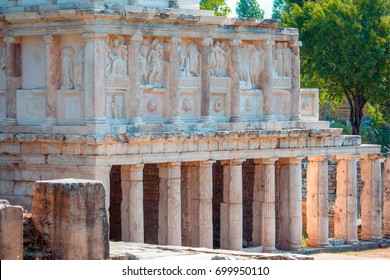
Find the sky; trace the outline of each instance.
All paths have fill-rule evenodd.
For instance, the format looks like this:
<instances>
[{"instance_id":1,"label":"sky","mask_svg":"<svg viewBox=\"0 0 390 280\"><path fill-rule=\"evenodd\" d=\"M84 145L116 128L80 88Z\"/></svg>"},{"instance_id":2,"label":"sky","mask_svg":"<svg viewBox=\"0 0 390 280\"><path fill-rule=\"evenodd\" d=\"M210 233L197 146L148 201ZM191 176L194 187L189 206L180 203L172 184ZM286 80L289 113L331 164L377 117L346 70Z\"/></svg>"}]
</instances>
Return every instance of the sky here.
<instances>
[{"instance_id":1,"label":"sky","mask_svg":"<svg viewBox=\"0 0 390 280\"><path fill-rule=\"evenodd\" d=\"M257 1L259 4L261 9L265 10L265 13L264 18L271 18L272 13L273 1L274 0L257 0ZM233 12L229 17L235 17L236 15L235 8L236 10L236 4L237 0L226 0L227 5L231 8Z\"/></svg>"}]
</instances>

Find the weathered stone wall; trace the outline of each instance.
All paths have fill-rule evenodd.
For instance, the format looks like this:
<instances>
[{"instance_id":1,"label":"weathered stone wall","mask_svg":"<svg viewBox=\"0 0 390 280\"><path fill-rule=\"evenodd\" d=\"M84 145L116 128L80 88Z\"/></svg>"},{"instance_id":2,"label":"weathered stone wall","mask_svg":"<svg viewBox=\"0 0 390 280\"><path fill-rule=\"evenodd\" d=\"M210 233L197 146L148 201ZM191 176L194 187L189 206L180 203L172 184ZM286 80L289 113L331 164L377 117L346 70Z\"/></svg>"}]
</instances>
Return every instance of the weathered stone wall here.
<instances>
[{"instance_id":1,"label":"weathered stone wall","mask_svg":"<svg viewBox=\"0 0 390 280\"><path fill-rule=\"evenodd\" d=\"M0 200L0 260L19 260L23 259L23 230L22 225L23 215L23 211L22 207L18 206L11 206L8 201L4 200Z\"/></svg>"},{"instance_id":2,"label":"weathered stone wall","mask_svg":"<svg viewBox=\"0 0 390 280\"><path fill-rule=\"evenodd\" d=\"M35 188L32 209L32 217L34 225L37 230L43 237L52 250L51 254L54 259L76 260L79 259L91 260L98 259L108 259L109 255L108 231L109 233L107 214L105 202L105 190L103 184L98 181L74 179L64 179L52 181L39 181L35 183Z\"/></svg>"}]
</instances>

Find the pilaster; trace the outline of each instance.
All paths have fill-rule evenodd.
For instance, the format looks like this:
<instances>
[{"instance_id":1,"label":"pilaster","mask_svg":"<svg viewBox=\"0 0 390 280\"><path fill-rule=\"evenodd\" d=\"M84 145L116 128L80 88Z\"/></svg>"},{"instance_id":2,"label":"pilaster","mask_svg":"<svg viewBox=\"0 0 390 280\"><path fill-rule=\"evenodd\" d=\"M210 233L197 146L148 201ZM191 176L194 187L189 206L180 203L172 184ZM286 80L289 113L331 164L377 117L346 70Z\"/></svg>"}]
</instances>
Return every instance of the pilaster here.
<instances>
[{"instance_id":1,"label":"pilaster","mask_svg":"<svg viewBox=\"0 0 390 280\"><path fill-rule=\"evenodd\" d=\"M273 88L272 82L273 68L273 48L274 44L275 44L273 40L267 39L263 44L265 51L265 74L263 84L263 108L264 118L266 121L270 121L274 120L272 104Z\"/></svg>"},{"instance_id":2,"label":"pilaster","mask_svg":"<svg viewBox=\"0 0 390 280\"><path fill-rule=\"evenodd\" d=\"M179 57L178 51L179 45L181 42L181 37L173 37L170 39L169 58L170 63L169 68L170 75L169 80L170 104L169 111L170 116L169 123L180 123L179 110L179 67L179 60L178 55Z\"/></svg>"},{"instance_id":3,"label":"pilaster","mask_svg":"<svg viewBox=\"0 0 390 280\"><path fill-rule=\"evenodd\" d=\"M142 32L136 32L131 38L131 46L128 55L128 61L132 63L128 63L128 71L130 78L129 99L126 103L128 109L129 107L129 112L127 112L127 118L130 124L142 124L141 111L141 92L140 83L141 79L140 66L140 59L139 61L140 52L139 52L142 39Z\"/></svg>"},{"instance_id":4,"label":"pilaster","mask_svg":"<svg viewBox=\"0 0 390 280\"><path fill-rule=\"evenodd\" d=\"M300 80L300 48L303 42L297 41L290 44L291 54L291 121L302 121L301 111L301 107Z\"/></svg>"},{"instance_id":5,"label":"pilaster","mask_svg":"<svg viewBox=\"0 0 390 280\"><path fill-rule=\"evenodd\" d=\"M231 91L231 113L230 122L240 122L240 80L239 76L240 60L240 47L242 44L242 40L236 37L231 43L232 53L232 57L231 76L232 80Z\"/></svg>"},{"instance_id":6,"label":"pilaster","mask_svg":"<svg viewBox=\"0 0 390 280\"><path fill-rule=\"evenodd\" d=\"M203 38L202 45L202 67L201 74L202 72L201 81L201 122L211 122L210 107L211 92L210 91L210 78L211 74L210 65L210 55L211 45L213 44L213 40L211 37Z\"/></svg>"},{"instance_id":7,"label":"pilaster","mask_svg":"<svg viewBox=\"0 0 390 280\"><path fill-rule=\"evenodd\" d=\"M105 81L106 59L106 44L107 34L93 33L84 33L83 36L85 40L84 78L85 112L85 124L90 125L107 124L106 111L106 85Z\"/></svg>"}]
</instances>

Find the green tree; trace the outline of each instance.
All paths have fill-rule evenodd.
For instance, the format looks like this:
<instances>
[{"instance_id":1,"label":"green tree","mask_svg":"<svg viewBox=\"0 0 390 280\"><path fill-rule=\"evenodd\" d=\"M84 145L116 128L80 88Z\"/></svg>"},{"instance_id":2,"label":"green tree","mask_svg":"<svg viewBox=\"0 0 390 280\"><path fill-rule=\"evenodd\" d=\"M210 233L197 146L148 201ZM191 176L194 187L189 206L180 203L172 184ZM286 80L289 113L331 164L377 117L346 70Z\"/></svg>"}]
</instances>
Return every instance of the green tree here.
<instances>
[{"instance_id":1,"label":"green tree","mask_svg":"<svg viewBox=\"0 0 390 280\"><path fill-rule=\"evenodd\" d=\"M305 1L303 6L291 5L288 13L283 13L282 20L283 26L298 27L303 45L301 50L302 84L309 87L319 87L322 91L322 98L331 101L339 101L344 98L348 101L350 108L350 121L352 125L352 133L356 135L360 133L360 126L363 115L363 109L367 106L375 109L375 113L383 120L389 119L390 75L390 0L318 0L316 1Z\"/></svg>"},{"instance_id":2,"label":"green tree","mask_svg":"<svg viewBox=\"0 0 390 280\"><path fill-rule=\"evenodd\" d=\"M263 18L264 16L264 10L260 8L259 3L255 0L239 0L238 2L237 0L236 12L239 18Z\"/></svg>"},{"instance_id":3,"label":"green tree","mask_svg":"<svg viewBox=\"0 0 390 280\"><path fill-rule=\"evenodd\" d=\"M213 10L215 16L225 16L225 17L231 13L232 11L228 5L227 5L225 0L200 0L200 9L203 10Z\"/></svg>"},{"instance_id":4,"label":"green tree","mask_svg":"<svg viewBox=\"0 0 390 280\"><path fill-rule=\"evenodd\" d=\"M280 19L282 16L283 12L289 12L289 8L292 4L296 4L301 7L302 7L304 3L307 0L274 0L273 4L272 17L274 19Z\"/></svg>"}]
</instances>

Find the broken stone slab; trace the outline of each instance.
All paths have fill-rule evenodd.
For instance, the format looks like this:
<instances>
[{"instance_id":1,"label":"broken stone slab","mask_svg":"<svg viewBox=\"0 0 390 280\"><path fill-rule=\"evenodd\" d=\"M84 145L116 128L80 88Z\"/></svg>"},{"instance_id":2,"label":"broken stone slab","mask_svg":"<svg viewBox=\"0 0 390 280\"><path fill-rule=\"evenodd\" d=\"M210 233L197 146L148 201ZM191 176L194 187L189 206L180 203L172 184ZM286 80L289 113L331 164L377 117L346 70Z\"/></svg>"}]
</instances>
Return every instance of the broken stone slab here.
<instances>
[{"instance_id":1,"label":"broken stone slab","mask_svg":"<svg viewBox=\"0 0 390 280\"><path fill-rule=\"evenodd\" d=\"M75 179L60 179L62 180L44 181L36 181L32 207L32 219L35 227L52 250L52 258L64 260L86 260L109 259L109 252L108 233L109 233L107 213L105 203L105 190L103 184L99 181Z\"/></svg>"},{"instance_id":2,"label":"broken stone slab","mask_svg":"<svg viewBox=\"0 0 390 280\"><path fill-rule=\"evenodd\" d=\"M23 208L20 206L11 206L7 200L0 200L0 260L19 260L23 259Z\"/></svg>"}]
</instances>

